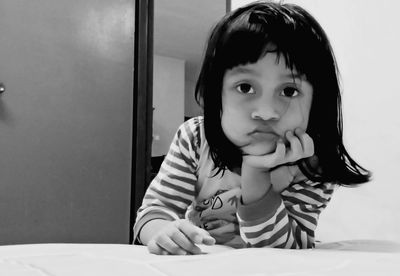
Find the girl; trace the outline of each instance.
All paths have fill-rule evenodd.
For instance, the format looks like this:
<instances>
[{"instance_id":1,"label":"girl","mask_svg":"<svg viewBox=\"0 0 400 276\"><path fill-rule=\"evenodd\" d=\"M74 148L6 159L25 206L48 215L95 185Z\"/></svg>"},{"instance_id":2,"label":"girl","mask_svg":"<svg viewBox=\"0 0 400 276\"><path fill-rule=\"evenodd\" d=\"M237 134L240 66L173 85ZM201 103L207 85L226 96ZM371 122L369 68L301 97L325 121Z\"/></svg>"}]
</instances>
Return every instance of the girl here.
<instances>
[{"instance_id":1,"label":"girl","mask_svg":"<svg viewBox=\"0 0 400 276\"><path fill-rule=\"evenodd\" d=\"M179 128L158 174L149 187L137 215L134 232L136 242L146 245L152 254L197 254L202 252L196 244L225 244L236 248L249 247L314 248L314 235L319 215L329 202L336 185L351 186L369 181L370 173L355 162L345 149L342 139L341 99L336 62L328 39L324 31L312 16L299 6L272 2L256 2L240 8L225 16L213 29L209 40L196 89L196 98L204 110L204 117L196 117L186 122Z\"/></svg>"}]
</instances>

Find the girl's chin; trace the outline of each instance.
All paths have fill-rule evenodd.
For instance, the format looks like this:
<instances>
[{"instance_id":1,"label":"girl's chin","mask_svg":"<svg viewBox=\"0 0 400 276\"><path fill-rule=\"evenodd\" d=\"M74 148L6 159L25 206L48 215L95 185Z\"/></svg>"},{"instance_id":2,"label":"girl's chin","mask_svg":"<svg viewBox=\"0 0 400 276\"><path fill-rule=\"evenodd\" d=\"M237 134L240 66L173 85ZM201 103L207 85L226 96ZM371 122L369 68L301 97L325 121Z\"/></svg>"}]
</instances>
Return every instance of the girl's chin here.
<instances>
[{"instance_id":1,"label":"girl's chin","mask_svg":"<svg viewBox=\"0 0 400 276\"><path fill-rule=\"evenodd\" d=\"M270 145L272 144L265 145L250 145L243 148L242 149L243 153L247 155L249 155L260 156L274 153L276 148L276 145Z\"/></svg>"}]
</instances>

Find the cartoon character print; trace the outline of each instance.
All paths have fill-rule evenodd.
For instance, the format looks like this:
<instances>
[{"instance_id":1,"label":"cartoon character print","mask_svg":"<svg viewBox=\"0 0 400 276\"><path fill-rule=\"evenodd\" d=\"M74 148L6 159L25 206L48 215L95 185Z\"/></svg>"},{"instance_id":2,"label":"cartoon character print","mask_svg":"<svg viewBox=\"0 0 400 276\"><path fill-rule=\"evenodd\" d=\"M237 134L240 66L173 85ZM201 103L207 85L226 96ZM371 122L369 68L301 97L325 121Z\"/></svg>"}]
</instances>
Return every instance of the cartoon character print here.
<instances>
[{"instance_id":1,"label":"cartoon character print","mask_svg":"<svg viewBox=\"0 0 400 276\"><path fill-rule=\"evenodd\" d=\"M216 239L217 243L224 244L239 235L239 228L236 216L236 212L239 198L240 189L236 188L235 189L225 190L219 190L212 197L199 202L195 202L192 207L193 207L192 211L187 215L189 220L196 225L206 230Z\"/></svg>"}]
</instances>

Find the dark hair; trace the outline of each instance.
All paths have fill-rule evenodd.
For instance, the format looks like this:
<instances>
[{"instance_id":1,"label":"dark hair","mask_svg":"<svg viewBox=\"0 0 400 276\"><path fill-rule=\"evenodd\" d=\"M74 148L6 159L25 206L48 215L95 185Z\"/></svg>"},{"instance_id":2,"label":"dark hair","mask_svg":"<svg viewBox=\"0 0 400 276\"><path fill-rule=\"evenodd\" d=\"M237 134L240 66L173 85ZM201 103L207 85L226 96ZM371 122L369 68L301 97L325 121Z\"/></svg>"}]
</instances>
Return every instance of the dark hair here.
<instances>
[{"instance_id":1,"label":"dark hair","mask_svg":"<svg viewBox=\"0 0 400 276\"><path fill-rule=\"evenodd\" d=\"M312 137L315 147L315 156L298 162L299 166L309 179L324 182L333 182L345 185L357 184L367 182L371 173L359 165L351 158L343 145L341 99L337 64L330 43L324 31L317 21L304 9L296 5L259 1L240 8L224 16L213 29L210 35L199 77L197 81L195 94L197 102L202 105L204 112L205 135L209 145L211 155L218 173L227 169L233 169L241 166L242 158L240 150L225 136L221 126L222 103L221 98L223 78L226 71L236 66L255 62L267 54L273 44L279 58L283 58L288 68L306 76L313 88L313 97L307 132Z\"/></svg>"}]
</instances>

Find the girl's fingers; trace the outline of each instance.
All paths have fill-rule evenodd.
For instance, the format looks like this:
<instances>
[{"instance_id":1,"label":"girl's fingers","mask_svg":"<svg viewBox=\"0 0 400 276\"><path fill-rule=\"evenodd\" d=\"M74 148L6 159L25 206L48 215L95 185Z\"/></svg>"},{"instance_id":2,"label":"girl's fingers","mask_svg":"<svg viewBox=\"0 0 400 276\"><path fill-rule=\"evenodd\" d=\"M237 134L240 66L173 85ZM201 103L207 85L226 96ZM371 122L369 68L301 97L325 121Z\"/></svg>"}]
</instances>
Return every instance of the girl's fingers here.
<instances>
[{"instance_id":1,"label":"girl's fingers","mask_svg":"<svg viewBox=\"0 0 400 276\"><path fill-rule=\"evenodd\" d=\"M289 143L288 150L282 140L280 138L277 142L276 150L273 153L260 156L256 155L244 155L242 160L250 166L258 168L263 168L268 169L273 168L286 163L290 163L295 162L301 159L309 157L314 155L314 144L312 138L300 128L296 128L295 131L288 131L284 134L286 138Z\"/></svg>"},{"instance_id":2,"label":"girl's fingers","mask_svg":"<svg viewBox=\"0 0 400 276\"><path fill-rule=\"evenodd\" d=\"M147 246L147 250L148 248L149 253L159 255L169 255L170 253L159 245L155 240L150 240Z\"/></svg>"},{"instance_id":3,"label":"girl's fingers","mask_svg":"<svg viewBox=\"0 0 400 276\"><path fill-rule=\"evenodd\" d=\"M272 156L271 164L269 164L269 168L271 168L279 165L282 164L283 161L286 154L286 147L282 139L278 140L276 149Z\"/></svg>"},{"instance_id":4,"label":"girl's fingers","mask_svg":"<svg viewBox=\"0 0 400 276\"><path fill-rule=\"evenodd\" d=\"M164 231L153 238L147 245L149 252L154 254L161 255L176 255L199 254L201 253L201 249L195 243L210 245L215 244L215 239L206 231L194 225L187 220L181 219L182 220L177 220L171 223L170 227Z\"/></svg>"},{"instance_id":5,"label":"girl's fingers","mask_svg":"<svg viewBox=\"0 0 400 276\"><path fill-rule=\"evenodd\" d=\"M294 135L292 131L288 131L285 136L290 143L290 148L286 155L286 158L285 158L287 162L294 162L302 158L304 158L303 155L303 148L299 138L295 136Z\"/></svg>"},{"instance_id":6,"label":"girl's fingers","mask_svg":"<svg viewBox=\"0 0 400 276\"><path fill-rule=\"evenodd\" d=\"M269 154L260 156L251 155L243 156L243 160L249 165L253 167L260 168L265 168L267 169L272 168L284 163L286 152L286 148L284 143L281 139L277 141L277 145L274 153Z\"/></svg>"},{"instance_id":7,"label":"girl's fingers","mask_svg":"<svg viewBox=\"0 0 400 276\"><path fill-rule=\"evenodd\" d=\"M211 237L209 233L203 229L194 225L188 221L186 220L180 220L178 226L179 229L192 243L197 244L204 244L211 245L215 243L215 239Z\"/></svg>"},{"instance_id":8,"label":"girl's fingers","mask_svg":"<svg viewBox=\"0 0 400 276\"><path fill-rule=\"evenodd\" d=\"M295 131L296 136L298 137L302 145L304 157L309 157L314 155L314 144L312 138L305 132L302 129L298 128Z\"/></svg>"},{"instance_id":9,"label":"girl's fingers","mask_svg":"<svg viewBox=\"0 0 400 276\"><path fill-rule=\"evenodd\" d=\"M215 238L213 238L213 237L209 235L210 236L204 236L202 240L202 244L207 245L214 245L216 242Z\"/></svg>"},{"instance_id":10,"label":"girl's fingers","mask_svg":"<svg viewBox=\"0 0 400 276\"><path fill-rule=\"evenodd\" d=\"M172 241L173 241L182 248L182 249L191 254L199 254L201 253L201 249L197 246L190 240L188 238L185 234L180 231L175 231L171 236Z\"/></svg>"},{"instance_id":11,"label":"girl's fingers","mask_svg":"<svg viewBox=\"0 0 400 276\"><path fill-rule=\"evenodd\" d=\"M166 236L162 236L156 241L158 246L160 247L160 251L164 250L173 255L187 255L187 252L172 240L170 237Z\"/></svg>"}]
</instances>

